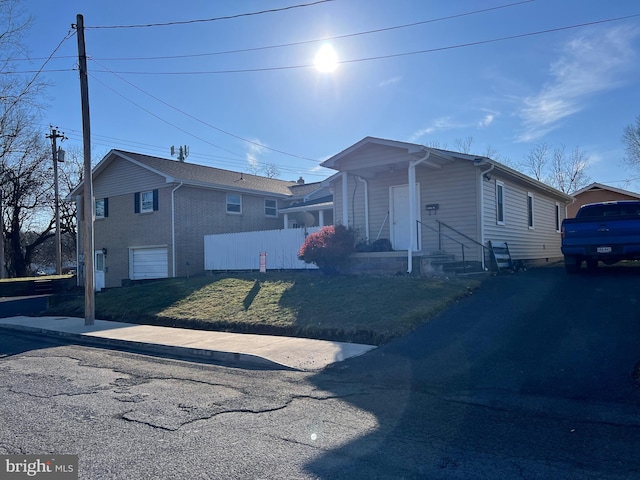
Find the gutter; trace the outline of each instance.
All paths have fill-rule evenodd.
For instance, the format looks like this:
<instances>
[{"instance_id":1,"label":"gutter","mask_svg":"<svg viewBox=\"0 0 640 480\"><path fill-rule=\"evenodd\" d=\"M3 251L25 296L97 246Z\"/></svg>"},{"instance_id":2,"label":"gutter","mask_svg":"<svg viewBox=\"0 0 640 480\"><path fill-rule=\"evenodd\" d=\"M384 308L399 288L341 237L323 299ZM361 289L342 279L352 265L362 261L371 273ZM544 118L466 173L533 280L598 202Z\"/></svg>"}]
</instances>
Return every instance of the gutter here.
<instances>
[{"instance_id":1,"label":"gutter","mask_svg":"<svg viewBox=\"0 0 640 480\"><path fill-rule=\"evenodd\" d=\"M171 222L172 226L171 230L172 238L172 277L175 278L176 276L176 256L175 233L175 197L174 193L181 187L183 186L182 180L171 192L171 206L172 204L171 213Z\"/></svg>"}]
</instances>

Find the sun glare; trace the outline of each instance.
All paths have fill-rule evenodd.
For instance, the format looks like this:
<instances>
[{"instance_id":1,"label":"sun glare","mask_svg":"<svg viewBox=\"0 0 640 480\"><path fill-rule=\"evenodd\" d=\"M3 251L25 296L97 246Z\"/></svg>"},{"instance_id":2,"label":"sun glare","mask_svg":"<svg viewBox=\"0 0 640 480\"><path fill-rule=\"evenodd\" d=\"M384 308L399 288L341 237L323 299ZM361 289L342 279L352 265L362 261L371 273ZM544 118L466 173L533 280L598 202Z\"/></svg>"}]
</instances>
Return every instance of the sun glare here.
<instances>
[{"instance_id":1,"label":"sun glare","mask_svg":"<svg viewBox=\"0 0 640 480\"><path fill-rule=\"evenodd\" d=\"M338 58L337 54L332 45L326 43L321 46L317 53L315 57L314 64L317 70L321 72L333 72L337 68L338 64Z\"/></svg>"}]
</instances>

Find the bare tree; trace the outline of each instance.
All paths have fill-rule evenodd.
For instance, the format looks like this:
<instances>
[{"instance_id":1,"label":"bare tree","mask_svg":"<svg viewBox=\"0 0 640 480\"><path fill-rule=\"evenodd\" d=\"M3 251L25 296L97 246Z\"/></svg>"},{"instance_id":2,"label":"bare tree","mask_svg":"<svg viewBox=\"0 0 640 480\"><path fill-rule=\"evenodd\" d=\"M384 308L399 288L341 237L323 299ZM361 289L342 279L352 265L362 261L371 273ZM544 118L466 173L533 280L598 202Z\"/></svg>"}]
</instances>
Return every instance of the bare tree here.
<instances>
[{"instance_id":1,"label":"bare tree","mask_svg":"<svg viewBox=\"0 0 640 480\"><path fill-rule=\"evenodd\" d=\"M551 152L551 147L545 143L541 143L533 147L519 166L520 170L539 181L547 184L565 193L572 193L587 185L590 180L587 171L589 156L585 151L577 147L568 154L564 145L555 148Z\"/></svg>"},{"instance_id":2,"label":"bare tree","mask_svg":"<svg viewBox=\"0 0 640 480\"><path fill-rule=\"evenodd\" d=\"M577 147L568 154L566 154L564 144L554 150L551 168L551 185L565 193L572 193L587 185L590 179L586 172L586 168L588 164L589 157L585 151Z\"/></svg>"},{"instance_id":3,"label":"bare tree","mask_svg":"<svg viewBox=\"0 0 640 480\"><path fill-rule=\"evenodd\" d=\"M278 166L274 163L266 164L261 165L256 162L250 162L249 165L248 170L250 174L263 176L269 178L276 178L280 173Z\"/></svg>"},{"instance_id":4,"label":"bare tree","mask_svg":"<svg viewBox=\"0 0 640 480\"><path fill-rule=\"evenodd\" d=\"M542 182L546 181L545 175L549 161L549 153L550 149L547 143L540 143L533 147L526 156L521 166L523 171L537 180Z\"/></svg>"},{"instance_id":5,"label":"bare tree","mask_svg":"<svg viewBox=\"0 0 640 480\"><path fill-rule=\"evenodd\" d=\"M625 146L626 155L623 162L634 169L640 169L640 115L635 119L635 124L631 124L626 127L623 134L623 142Z\"/></svg>"},{"instance_id":6,"label":"bare tree","mask_svg":"<svg viewBox=\"0 0 640 480\"><path fill-rule=\"evenodd\" d=\"M53 235L52 200L52 176L46 171L50 165L50 148L45 141L44 133L39 132L36 126L41 116L43 95L47 84L37 77L27 78L14 73L15 58L28 56L23 40L31 24L31 19L25 12L21 0L0 0L0 184L2 204L0 209L4 238L0 239L5 247L2 251L7 270L11 275L25 276L28 272L30 260L33 250Z\"/></svg>"},{"instance_id":7,"label":"bare tree","mask_svg":"<svg viewBox=\"0 0 640 480\"><path fill-rule=\"evenodd\" d=\"M469 154L471 150L471 146L473 142L473 137L469 136L461 140L460 138L459 138L455 140L455 143L457 151L461 153Z\"/></svg>"}]
</instances>

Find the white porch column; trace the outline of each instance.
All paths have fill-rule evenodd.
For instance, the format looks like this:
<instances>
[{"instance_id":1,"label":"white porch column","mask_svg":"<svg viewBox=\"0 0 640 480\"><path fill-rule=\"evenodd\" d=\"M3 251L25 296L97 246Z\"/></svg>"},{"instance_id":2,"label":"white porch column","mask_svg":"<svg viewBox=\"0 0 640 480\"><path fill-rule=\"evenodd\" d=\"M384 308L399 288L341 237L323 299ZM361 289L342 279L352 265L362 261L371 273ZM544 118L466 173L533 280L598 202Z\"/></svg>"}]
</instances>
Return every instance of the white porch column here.
<instances>
[{"instance_id":1,"label":"white porch column","mask_svg":"<svg viewBox=\"0 0 640 480\"><path fill-rule=\"evenodd\" d=\"M283 217L284 224L284 228L285 230L289 229L289 222L288 213L284 213L284 219Z\"/></svg>"},{"instance_id":2,"label":"white porch column","mask_svg":"<svg viewBox=\"0 0 640 480\"><path fill-rule=\"evenodd\" d=\"M324 210L319 210L319 214L318 212L319 218L319 225L320 227L324 227Z\"/></svg>"},{"instance_id":3,"label":"white porch column","mask_svg":"<svg viewBox=\"0 0 640 480\"><path fill-rule=\"evenodd\" d=\"M341 177L342 175L342 223L345 227L349 227L348 214L348 175L346 171L343 171Z\"/></svg>"},{"instance_id":4,"label":"white porch column","mask_svg":"<svg viewBox=\"0 0 640 480\"><path fill-rule=\"evenodd\" d=\"M408 266L407 273L412 273L412 260L414 247L417 249L416 234L417 230L416 193L416 174L415 172L416 166L425 161L429 158L431 152L426 152L423 157L415 161L410 161L408 171L409 193L409 233L410 237L408 252Z\"/></svg>"}]
</instances>

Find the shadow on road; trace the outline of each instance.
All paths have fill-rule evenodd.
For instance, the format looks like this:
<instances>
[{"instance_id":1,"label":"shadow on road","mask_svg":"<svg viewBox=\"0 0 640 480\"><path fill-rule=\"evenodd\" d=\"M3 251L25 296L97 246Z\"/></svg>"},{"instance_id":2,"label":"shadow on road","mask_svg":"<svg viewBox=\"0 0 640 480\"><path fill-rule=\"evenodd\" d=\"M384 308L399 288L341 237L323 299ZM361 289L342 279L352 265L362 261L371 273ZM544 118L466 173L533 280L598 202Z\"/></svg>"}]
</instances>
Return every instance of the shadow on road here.
<instances>
[{"instance_id":1,"label":"shadow on road","mask_svg":"<svg viewBox=\"0 0 640 480\"><path fill-rule=\"evenodd\" d=\"M640 266L633 265L603 267L594 272L566 275L562 267L541 268L488 279L473 297L463 300L412 334L359 357L337 365L313 378L318 387L340 396L349 385L368 385L364 393L344 398L357 408L375 415L379 427L335 450L328 451L306 466L311 475L322 478L503 478L508 477L559 478L571 470L587 472L583 478L604 478L618 468L625 475L631 446L640 443L640 423L625 431L619 412L636 412L640 404L640 387L632 376L640 357L640 304L639 299ZM574 436L578 424L582 435Z\"/></svg>"}]
</instances>

